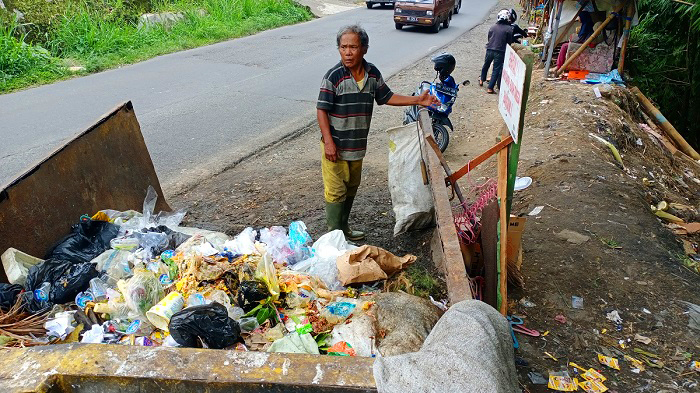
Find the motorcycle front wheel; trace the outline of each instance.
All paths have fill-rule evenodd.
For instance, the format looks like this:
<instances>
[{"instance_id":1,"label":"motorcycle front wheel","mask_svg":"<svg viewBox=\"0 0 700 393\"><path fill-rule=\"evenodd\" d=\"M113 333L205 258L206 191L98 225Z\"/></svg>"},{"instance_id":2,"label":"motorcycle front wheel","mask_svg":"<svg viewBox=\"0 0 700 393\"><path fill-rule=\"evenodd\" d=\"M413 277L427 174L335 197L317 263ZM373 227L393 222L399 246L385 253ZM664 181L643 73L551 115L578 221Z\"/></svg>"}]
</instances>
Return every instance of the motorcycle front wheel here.
<instances>
[{"instance_id":1,"label":"motorcycle front wheel","mask_svg":"<svg viewBox=\"0 0 700 393\"><path fill-rule=\"evenodd\" d=\"M445 151L449 143L449 128L445 125L437 121L433 121L432 125L433 127L433 135L436 142L441 152Z\"/></svg>"}]
</instances>

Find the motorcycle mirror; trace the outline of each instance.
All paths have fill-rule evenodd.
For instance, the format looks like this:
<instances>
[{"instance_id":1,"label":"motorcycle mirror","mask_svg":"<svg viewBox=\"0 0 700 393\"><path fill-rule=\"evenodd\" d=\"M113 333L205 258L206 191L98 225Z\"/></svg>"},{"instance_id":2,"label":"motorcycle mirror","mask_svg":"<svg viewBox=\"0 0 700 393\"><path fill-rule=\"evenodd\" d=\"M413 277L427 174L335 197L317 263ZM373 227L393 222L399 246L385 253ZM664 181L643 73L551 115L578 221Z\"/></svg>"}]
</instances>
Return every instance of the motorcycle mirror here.
<instances>
[{"instance_id":1,"label":"motorcycle mirror","mask_svg":"<svg viewBox=\"0 0 700 393\"><path fill-rule=\"evenodd\" d=\"M470 81L468 80L466 80L461 83L463 84L461 85L466 86L470 85Z\"/></svg>"}]
</instances>

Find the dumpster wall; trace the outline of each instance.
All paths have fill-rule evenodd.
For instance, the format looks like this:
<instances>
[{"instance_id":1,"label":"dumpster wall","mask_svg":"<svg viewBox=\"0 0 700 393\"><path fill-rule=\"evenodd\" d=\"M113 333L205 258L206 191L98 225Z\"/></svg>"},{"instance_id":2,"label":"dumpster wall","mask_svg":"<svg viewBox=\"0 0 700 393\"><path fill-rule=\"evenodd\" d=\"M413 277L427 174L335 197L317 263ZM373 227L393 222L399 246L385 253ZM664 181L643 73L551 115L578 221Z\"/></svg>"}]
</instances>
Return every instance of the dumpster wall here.
<instances>
[{"instance_id":1,"label":"dumpster wall","mask_svg":"<svg viewBox=\"0 0 700 393\"><path fill-rule=\"evenodd\" d=\"M248 393L267 392L376 392L372 371L373 358L342 357L254 352L243 352L187 348L147 347L98 344L65 344L19 349L0 349L0 391L10 393L47 392L106 393L110 392L129 393L200 391L213 392L244 392Z\"/></svg>"},{"instance_id":2,"label":"dumpster wall","mask_svg":"<svg viewBox=\"0 0 700 393\"><path fill-rule=\"evenodd\" d=\"M11 247L41 258L54 243L62 238L83 214L93 214L102 209L129 210L141 211L148 186L153 186L159 195L157 210L170 210L166 202L131 103L127 101L102 117L93 125L40 161L33 167L0 189L0 253ZM4 270L0 268L0 281L8 282Z\"/></svg>"}]
</instances>

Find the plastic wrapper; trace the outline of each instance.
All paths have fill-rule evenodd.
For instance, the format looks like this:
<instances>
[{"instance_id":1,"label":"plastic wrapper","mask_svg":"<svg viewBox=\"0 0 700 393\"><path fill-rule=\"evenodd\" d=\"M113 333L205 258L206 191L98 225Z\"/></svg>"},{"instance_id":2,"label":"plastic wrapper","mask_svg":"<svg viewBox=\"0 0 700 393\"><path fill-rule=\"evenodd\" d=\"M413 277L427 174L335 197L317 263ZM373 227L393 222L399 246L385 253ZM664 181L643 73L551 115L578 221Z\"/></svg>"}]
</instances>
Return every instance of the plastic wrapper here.
<instances>
[{"instance_id":1,"label":"plastic wrapper","mask_svg":"<svg viewBox=\"0 0 700 393\"><path fill-rule=\"evenodd\" d=\"M254 276L255 279L265 284L273 300L276 300L280 294L280 289L278 280L277 271L274 265L272 256L268 253L264 253L256 269Z\"/></svg>"},{"instance_id":2,"label":"plastic wrapper","mask_svg":"<svg viewBox=\"0 0 700 393\"><path fill-rule=\"evenodd\" d=\"M268 352L295 353L320 354L315 339L308 333L301 335L295 332L275 341L268 350Z\"/></svg>"},{"instance_id":3,"label":"plastic wrapper","mask_svg":"<svg viewBox=\"0 0 700 393\"><path fill-rule=\"evenodd\" d=\"M231 303L230 297L224 291L219 289L215 289L205 296L207 303L217 302L223 305L227 309L227 313L229 317L235 320L239 319L245 312L239 307L234 307Z\"/></svg>"},{"instance_id":4,"label":"plastic wrapper","mask_svg":"<svg viewBox=\"0 0 700 393\"><path fill-rule=\"evenodd\" d=\"M329 304L321 310L320 315L330 323L335 325L344 321L351 316L357 307L358 301L354 299L342 298L338 298L338 301Z\"/></svg>"},{"instance_id":5,"label":"plastic wrapper","mask_svg":"<svg viewBox=\"0 0 700 393\"><path fill-rule=\"evenodd\" d=\"M230 318L225 307L219 303L214 302L210 304L191 307L185 309L172 316L169 325L169 331L174 340L179 344L186 347L198 347L198 341L201 340L206 347L217 349L225 348L235 344L240 339L240 328L237 322Z\"/></svg>"},{"instance_id":6,"label":"plastic wrapper","mask_svg":"<svg viewBox=\"0 0 700 393\"><path fill-rule=\"evenodd\" d=\"M136 250L139 246L139 239L132 237L118 237L110 240L110 245L113 250L126 251L132 251Z\"/></svg>"},{"instance_id":7,"label":"plastic wrapper","mask_svg":"<svg viewBox=\"0 0 700 393\"><path fill-rule=\"evenodd\" d=\"M576 391L578 388L578 382L577 378L571 378L567 372L553 372L549 374L548 387L553 390L560 391Z\"/></svg>"},{"instance_id":8,"label":"plastic wrapper","mask_svg":"<svg viewBox=\"0 0 700 393\"><path fill-rule=\"evenodd\" d=\"M244 317L239 320L239 325L242 331L245 332L250 332L256 329L260 326L258 322L256 317Z\"/></svg>"},{"instance_id":9,"label":"plastic wrapper","mask_svg":"<svg viewBox=\"0 0 700 393\"><path fill-rule=\"evenodd\" d=\"M162 286L159 280L153 272L145 270L136 270L134 276L127 281L121 281L117 284L122 293L127 304L132 312L138 315L145 315L145 313L162 299L164 295Z\"/></svg>"},{"instance_id":10,"label":"plastic wrapper","mask_svg":"<svg viewBox=\"0 0 700 393\"><path fill-rule=\"evenodd\" d=\"M84 333L80 343L91 343L95 344L102 343L104 336L104 331L101 325L94 324L90 330Z\"/></svg>"},{"instance_id":11,"label":"plastic wrapper","mask_svg":"<svg viewBox=\"0 0 700 393\"><path fill-rule=\"evenodd\" d=\"M18 296L24 289L21 285L15 284L0 283L0 307L3 311L7 311L15 304Z\"/></svg>"},{"instance_id":12,"label":"plastic wrapper","mask_svg":"<svg viewBox=\"0 0 700 393\"><path fill-rule=\"evenodd\" d=\"M132 271L129 262L130 251L111 249L104 252L90 262L95 264L98 271L105 273L116 280L128 277L132 275Z\"/></svg>"},{"instance_id":13,"label":"plastic wrapper","mask_svg":"<svg viewBox=\"0 0 700 393\"><path fill-rule=\"evenodd\" d=\"M201 235L219 251L224 251L225 243L231 240L229 236L224 233L197 228L190 227L186 227L178 226L177 231L188 236L193 236L197 234Z\"/></svg>"},{"instance_id":14,"label":"plastic wrapper","mask_svg":"<svg viewBox=\"0 0 700 393\"><path fill-rule=\"evenodd\" d=\"M342 230L334 230L320 237L312 246L314 256L310 258L298 263L291 267L294 271L305 272L314 275L323 281L329 290L342 290L343 286L338 279L338 269L336 263L337 258L342 255L347 251L358 248L347 243Z\"/></svg>"},{"instance_id":15,"label":"plastic wrapper","mask_svg":"<svg viewBox=\"0 0 700 393\"><path fill-rule=\"evenodd\" d=\"M353 350L358 356L370 357L374 355L374 338L376 335L373 318L365 314L360 315L356 315L347 323L336 325L332 330L329 344L334 345L343 342L347 342ZM330 355L331 349L328 350Z\"/></svg>"},{"instance_id":16,"label":"plastic wrapper","mask_svg":"<svg viewBox=\"0 0 700 393\"><path fill-rule=\"evenodd\" d=\"M69 334L75 329L72 325L74 318L73 313L74 315L75 311L70 311L68 312L60 312L56 314L54 318L47 320L44 324L44 328L46 329L48 337L55 337L64 340L68 334Z\"/></svg>"},{"instance_id":17,"label":"plastic wrapper","mask_svg":"<svg viewBox=\"0 0 700 393\"><path fill-rule=\"evenodd\" d=\"M259 302L266 299L271 295L264 283L257 281L244 281L240 284L237 298L238 306L246 312L248 312L258 306Z\"/></svg>"},{"instance_id":18,"label":"plastic wrapper","mask_svg":"<svg viewBox=\"0 0 700 393\"><path fill-rule=\"evenodd\" d=\"M344 341L340 341L328 348L327 354L331 356L355 356L357 355L355 351L352 346L348 343Z\"/></svg>"},{"instance_id":19,"label":"plastic wrapper","mask_svg":"<svg viewBox=\"0 0 700 393\"><path fill-rule=\"evenodd\" d=\"M265 228L260 231L260 241L266 245L267 253L269 253L273 260L279 263L283 263L287 262L288 258L293 255L293 251L291 250L285 228L280 226L273 226L269 228Z\"/></svg>"},{"instance_id":20,"label":"plastic wrapper","mask_svg":"<svg viewBox=\"0 0 700 393\"><path fill-rule=\"evenodd\" d=\"M293 221L289 227L289 246L293 254L288 257L287 261L289 265L293 265L312 256L312 250L309 244L312 240L310 236L307 232L307 228L303 221Z\"/></svg>"},{"instance_id":21,"label":"plastic wrapper","mask_svg":"<svg viewBox=\"0 0 700 393\"><path fill-rule=\"evenodd\" d=\"M155 205L157 201L158 195L153 187L149 186L144 200L142 214L133 214L127 219L119 220L115 219L114 222L118 223L127 228L134 231L138 231L144 228L162 225L174 229L178 227L187 212L183 210L178 210L171 212L161 212L154 214Z\"/></svg>"},{"instance_id":22,"label":"plastic wrapper","mask_svg":"<svg viewBox=\"0 0 700 393\"><path fill-rule=\"evenodd\" d=\"M255 246L255 241L257 234L255 230L251 227L247 227L239 234L235 238L224 243L224 247L235 254L248 255L257 253Z\"/></svg>"},{"instance_id":23,"label":"plastic wrapper","mask_svg":"<svg viewBox=\"0 0 700 393\"><path fill-rule=\"evenodd\" d=\"M605 356L601 354L598 354L598 359L600 363L616 370L620 370L619 363L618 359L616 358Z\"/></svg>"},{"instance_id":24,"label":"plastic wrapper","mask_svg":"<svg viewBox=\"0 0 700 393\"><path fill-rule=\"evenodd\" d=\"M45 260L53 259L69 261L74 263L85 262L89 262L98 256L110 247L110 241L118 235L119 231L119 226L103 221L95 221L87 219L73 226L70 234L57 243L46 255Z\"/></svg>"},{"instance_id":25,"label":"plastic wrapper","mask_svg":"<svg viewBox=\"0 0 700 393\"><path fill-rule=\"evenodd\" d=\"M74 263L70 261L49 259L44 262L34 266L30 269L26 284L26 290L33 292L39 289L48 297L45 299L36 299L28 305L29 311L36 312L43 308L45 304L39 304L44 300L49 304L63 304L74 300L77 294L87 289L91 279L96 277L98 273L91 262Z\"/></svg>"}]
</instances>

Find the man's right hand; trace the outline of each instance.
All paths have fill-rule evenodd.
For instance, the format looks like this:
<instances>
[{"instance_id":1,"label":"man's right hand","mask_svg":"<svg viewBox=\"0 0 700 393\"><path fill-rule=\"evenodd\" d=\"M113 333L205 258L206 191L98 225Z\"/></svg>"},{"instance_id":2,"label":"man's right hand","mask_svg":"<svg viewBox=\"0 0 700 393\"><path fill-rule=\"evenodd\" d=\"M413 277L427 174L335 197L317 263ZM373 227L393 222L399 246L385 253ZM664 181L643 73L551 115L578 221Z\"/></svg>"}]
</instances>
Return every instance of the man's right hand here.
<instances>
[{"instance_id":1,"label":"man's right hand","mask_svg":"<svg viewBox=\"0 0 700 393\"><path fill-rule=\"evenodd\" d=\"M335 144L332 140L328 141L324 141L324 144L325 156L327 160L332 162L336 162L338 158L337 151Z\"/></svg>"}]
</instances>

